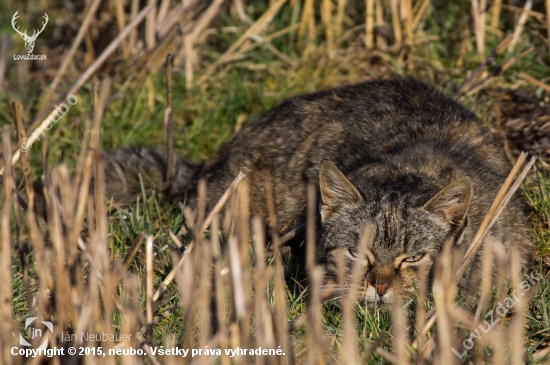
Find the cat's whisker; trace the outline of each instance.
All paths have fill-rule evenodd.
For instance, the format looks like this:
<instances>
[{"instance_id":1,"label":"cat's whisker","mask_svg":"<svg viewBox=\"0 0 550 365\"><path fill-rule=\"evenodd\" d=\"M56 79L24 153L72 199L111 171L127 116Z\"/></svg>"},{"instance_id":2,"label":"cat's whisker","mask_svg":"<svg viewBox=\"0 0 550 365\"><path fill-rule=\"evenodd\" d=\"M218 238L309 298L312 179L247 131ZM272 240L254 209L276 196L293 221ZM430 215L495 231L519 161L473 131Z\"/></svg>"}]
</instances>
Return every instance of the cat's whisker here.
<instances>
[{"instance_id":1,"label":"cat's whisker","mask_svg":"<svg viewBox=\"0 0 550 365\"><path fill-rule=\"evenodd\" d=\"M320 287L321 291L323 289L329 289L329 288L333 290L347 290L351 289L347 286L344 286L336 284L331 284L329 285L324 285Z\"/></svg>"},{"instance_id":2,"label":"cat's whisker","mask_svg":"<svg viewBox=\"0 0 550 365\"><path fill-rule=\"evenodd\" d=\"M344 295L343 295L332 298L327 299L322 302L323 305L340 299L344 298L349 296L350 294L349 293Z\"/></svg>"},{"instance_id":3,"label":"cat's whisker","mask_svg":"<svg viewBox=\"0 0 550 365\"><path fill-rule=\"evenodd\" d=\"M330 287L337 287L348 288L347 286L343 286L338 284L324 284L326 285L322 285L321 288Z\"/></svg>"},{"instance_id":4,"label":"cat's whisker","mask_svg":"<svg viewBox=\"0 0 550 365\"><path fill-rule=\"evenodd\" d=\"M320 277L322 279L331 279L336 280L337 278L338 277L327 275L325 275ZM297 282L301 284L308 281L309 279L310 278L306 278L302 279Z\"/></svg>"}]
</instances>

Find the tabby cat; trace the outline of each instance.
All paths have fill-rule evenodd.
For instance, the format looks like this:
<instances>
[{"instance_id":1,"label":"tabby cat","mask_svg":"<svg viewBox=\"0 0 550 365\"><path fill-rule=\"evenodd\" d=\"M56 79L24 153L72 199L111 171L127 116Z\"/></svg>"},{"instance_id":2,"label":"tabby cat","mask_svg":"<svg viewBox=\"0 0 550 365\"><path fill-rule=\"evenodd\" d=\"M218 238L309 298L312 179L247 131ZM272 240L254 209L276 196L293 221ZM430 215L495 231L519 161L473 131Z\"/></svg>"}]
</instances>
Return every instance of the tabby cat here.
<instances>
[{"instance_id":1,"label":"tabby cat","mask_svg":"<svg viewBox=\"0 0 550 365\"><path fill-rule=\"evenodd\" d=\"M307 185L314 184L318 189L320 220L316 253L316 261L324 267L328 284L335 281L337 253L343 254L348 268L357 263L362 265L361 297L368 302L390 302L398 281L402 290L410 290L417 282L420 263L431 269L444 241L452 239L453 255L461 257L509 172L509 163L489 130L481 125L472 113L434 88L412 79L377 80L290 98L247 124L210 158L203 162L189 162L172 155L175 171L170 193L176 199L186 196L191 205L195 204L197 182L202 178L207 182L208 209L213 206L240 171L245 172L250 192L251 213L268 217L264 182L268 176L272 181L278 229L295 226L305 220ZM139 172L150 176L143 181L163 182L167 163L162 154L149 149L124 147L107 154L105 169L108 196L122 202L134 196L139 190ZM509 252L512 247L520 254L523 266L530 263L534 247L521 200L516 197L509 203L489 234ZM478 253L460 283L463 287L478 276L483 247ZM371 240L366 252L357 249L366 225L372 226Z\"/></svg>"}]
</instances>

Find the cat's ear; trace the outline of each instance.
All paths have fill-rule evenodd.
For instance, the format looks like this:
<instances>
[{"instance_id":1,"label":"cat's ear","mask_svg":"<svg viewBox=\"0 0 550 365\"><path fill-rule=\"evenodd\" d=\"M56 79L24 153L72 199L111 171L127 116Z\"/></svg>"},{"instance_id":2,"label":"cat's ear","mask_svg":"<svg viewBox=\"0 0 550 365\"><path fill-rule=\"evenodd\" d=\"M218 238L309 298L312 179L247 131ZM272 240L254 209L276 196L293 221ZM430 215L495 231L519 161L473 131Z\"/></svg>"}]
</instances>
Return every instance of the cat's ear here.
<instances>
[{"instance_id":1,"label":"cat's ear","mask_svg":"<svg viewBox=\"0 0 550 365\"><path fill-rule=\"evenodd\" d=\"M466 176L455 180L441 190L424 205L423 208L439 217L443 221L449 224L459 227L463 225L467 214L471 198L473 194L473 185L472 180Z\"/></svg>"},{"instance_id":2,"label":"cat's ear","mask_svg":"<svg viewBox=\"0 0 550 365\"><path fill-rule=\"evenodd\" d=\"M356 204L362 200L361 194L337 167L331 162L327 160L323 160L320 165L319 178L321 197L321 205L320 210L322 221L325 221L328 216L336 211L341 207L347 205Z\"/></svg>"}]
</instances>

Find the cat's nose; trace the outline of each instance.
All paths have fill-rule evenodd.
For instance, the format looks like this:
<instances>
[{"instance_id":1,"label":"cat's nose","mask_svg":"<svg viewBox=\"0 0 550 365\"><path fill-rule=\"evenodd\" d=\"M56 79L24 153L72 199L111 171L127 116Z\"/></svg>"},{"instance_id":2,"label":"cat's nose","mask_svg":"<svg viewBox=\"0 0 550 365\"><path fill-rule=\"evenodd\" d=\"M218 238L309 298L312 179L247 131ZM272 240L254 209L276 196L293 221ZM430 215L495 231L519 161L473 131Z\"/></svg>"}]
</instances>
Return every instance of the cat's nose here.
<instances>
[{"instance_id":1,"label":"cat's nose","mask_svg":"<svg viewBox=\"0 0 550 365\"><path fill-rule=\"evenodd\" d=\"M377 293L381 298L386 292L388 288L388 284L384 282L378 282L376 285Z\"/></svg>"}]
</instances>

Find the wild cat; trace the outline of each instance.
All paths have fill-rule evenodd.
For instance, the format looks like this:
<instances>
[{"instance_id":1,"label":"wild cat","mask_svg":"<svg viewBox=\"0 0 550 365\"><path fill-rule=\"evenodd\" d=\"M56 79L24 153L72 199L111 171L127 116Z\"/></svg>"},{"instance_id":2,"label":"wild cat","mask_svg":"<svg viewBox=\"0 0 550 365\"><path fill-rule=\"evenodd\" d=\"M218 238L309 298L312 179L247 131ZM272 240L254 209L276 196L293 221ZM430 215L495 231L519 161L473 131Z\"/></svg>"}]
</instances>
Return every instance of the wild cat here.
<instances>
[{"instance_id":1,"label":"wild cat","mask_svg":"<svg viewBox=\"0 0 550 365\"><path fill-rule=\"evenodd\" d=\"M446 239L452 239L453 255L462 255L487 212L496 194L509 172L509 166L502 149L496 144L490 131L481 125L472 113L434 88L414 79L377 80L299 96L285 101L246 125L211 157L204 162L190 162L172 155L175 171L170 193L176 199L186 196L191 205L195 204L197 182L203 178L207 184L208 208L213 207L240 170L244 172L249 185L251 214L268 217L265 189L266 176L272 181L278 229L305 222L306 191L308 183L318 187L320 225L316 247L316 261L324 267L328 283L335 281L337 252L344 255L348 276L354 263L362 265L360 297L368 302L389 302L397 289L395 283L400 282L399 290L410 291L418 282L419 265L425 264L430 270ZM124 147L107 154L105 169L108 196L121 203L139 192L139 172L150 177L145 182L160 183L165 175L167 159L159 153L142 147ZM534 247L521 199L513 198L489 234L509 252L512 247L520 253L522 265L530 262ZM480 272L481 249L460 282L462 288ZM366 251L357 250L366 225L372 226L372 238Z\"/></svg>"}]
</instances>

